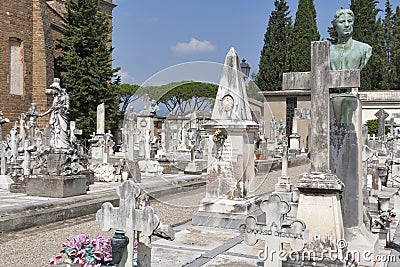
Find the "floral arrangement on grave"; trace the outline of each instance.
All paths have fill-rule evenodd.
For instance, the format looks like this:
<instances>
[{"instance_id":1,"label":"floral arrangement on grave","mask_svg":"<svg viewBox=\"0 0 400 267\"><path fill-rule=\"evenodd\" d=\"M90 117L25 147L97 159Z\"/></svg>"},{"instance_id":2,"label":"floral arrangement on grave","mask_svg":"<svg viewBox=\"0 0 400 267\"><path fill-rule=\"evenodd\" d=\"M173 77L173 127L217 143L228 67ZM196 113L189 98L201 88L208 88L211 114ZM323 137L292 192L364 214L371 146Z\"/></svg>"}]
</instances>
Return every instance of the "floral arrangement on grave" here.
<instances>
[{"instance_id":1,"label":"floral arrangement on grave","mask_svg":"<svg viewBox=\"0 0 400 267\"><path fill-rule=\"evenodd\" d=\"M60 252L60 254L54 256L50 261L51 265L57 264L62 258L64 253L68 258L64 261L71 264L79 264L80 266L91 267L99 267L103 265L112 265L111 238L106 239L101 236L95 237L97 238L92 238L88 235L82 234L77 235L69 237L66 242L62 244L63 248Z\"/></svg>"},{"instance_id":2,"label":"floral arrangement on grave","mask_svg":"<svg viewBox=\"0 0 400 267\"><path fill-rule=\"evenodd\" d=\"M227 138L227 136L226 132L220 129L217 129L214 134L213 137L213 141L216 145L218 147L222 147L224 143Z\"/></svg>"}]
</instances>

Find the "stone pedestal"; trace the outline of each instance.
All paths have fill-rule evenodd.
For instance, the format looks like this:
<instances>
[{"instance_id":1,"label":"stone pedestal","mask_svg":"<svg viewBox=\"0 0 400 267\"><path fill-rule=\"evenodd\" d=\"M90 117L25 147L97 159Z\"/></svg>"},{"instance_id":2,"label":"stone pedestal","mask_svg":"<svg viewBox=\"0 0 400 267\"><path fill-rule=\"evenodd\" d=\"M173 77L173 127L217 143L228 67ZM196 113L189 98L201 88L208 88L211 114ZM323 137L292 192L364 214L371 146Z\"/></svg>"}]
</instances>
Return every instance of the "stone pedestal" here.
<instances>
[{"instance_id":1,"label":"stone pedestal","mask_svg":"<svg viewBox=\"0 0 400 267\"><path fill-rule=\"evenodd\" d=\"M60 175L39 175L37 176L33 176L28 179L26 186L26 192L28 195L35 196L48 197L61 198L74 196L86 194L86 187L87 179L85 175L72 175L68 176Z\"/></svg>"},{"instance_id":2,"label":"stone pedestal","mask_svg":"<svg viewBox=\"0 0 400 267\"><path fill-rule=\"evenodd\" d=\"M344 238L344 231L341 207L340 202L340 194L343 190L343 184L334 174L328 173L317 173L306 173L301 175L299 182L296 186L300 190L300 195L297 214L297 219L304 221L309 232L310 237L319 236L321 240L330 239L336 243L336 241Z\"/></svg>"}]
</instances>

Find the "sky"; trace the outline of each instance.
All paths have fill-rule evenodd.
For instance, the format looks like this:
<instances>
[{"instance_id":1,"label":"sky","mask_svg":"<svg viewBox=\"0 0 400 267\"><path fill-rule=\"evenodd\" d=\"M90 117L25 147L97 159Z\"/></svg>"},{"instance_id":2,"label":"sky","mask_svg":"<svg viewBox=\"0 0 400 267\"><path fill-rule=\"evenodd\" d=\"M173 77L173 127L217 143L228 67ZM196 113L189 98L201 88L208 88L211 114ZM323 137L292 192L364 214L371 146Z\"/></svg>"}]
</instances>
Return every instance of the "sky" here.
<instances>
[{"instance_id":1,"label":"sky","mask_svg":"<svg viewBox=\"0 0 400 267\"><path fill-rule=\"evenodd\" d=\"M223 64L227 53L231 47L235 48L240 58L245 58L251 69L251 73L257 73L260 54L269 17L274 7L274 0L254 0L250 1L226 0L203 0L199 1L181 0L113 0L117 6L113 12L113 66L121 68L120 74L124 83L144 85L150 85L185 80L191 80L206 81L201 77L191 76L195 73L204 72L220 75L218 64ZM321 38L325 39L329 36L327 31L335 11L341 7L348 8L351 0L314 0L317 13L317 24ZM298 0L287 0L294 22ZM189 71L191 75L183 75L194 65L201 65L199 69ZM384 0L379 0L378 8L384 9ZM210 64L192 64L199 61ZM163 75L163 79L154 79ZM392 5L399 0L392 0ZM167 70L173 70L174 75Z\"/></svg>"}]
</instances>

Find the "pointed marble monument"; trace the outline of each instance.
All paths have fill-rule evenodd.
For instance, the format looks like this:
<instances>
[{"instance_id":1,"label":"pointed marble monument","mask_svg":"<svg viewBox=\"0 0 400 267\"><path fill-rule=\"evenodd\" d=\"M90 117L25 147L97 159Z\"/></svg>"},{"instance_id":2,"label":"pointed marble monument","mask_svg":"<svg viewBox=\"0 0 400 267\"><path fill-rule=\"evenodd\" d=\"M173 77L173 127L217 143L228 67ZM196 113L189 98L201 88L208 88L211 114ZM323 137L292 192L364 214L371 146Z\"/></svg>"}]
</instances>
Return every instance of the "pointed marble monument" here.
<instances>
[{"instance_id":1,"label":"pointed marble monument","mask_svg":"<svg viewBox=\"0 0 400 267\"><path fill-rule=\"evenodd\" d=\"M224 66L212 114L210 121L202 125L210 135L206 188L206 196L201 202L198 213L195 214L192 220L194 224L227 228L237 228L240 224L240 220L245 218L254 208L254 199L251 195L252 181L255 175L254 160L254 136L258 129L258 124L252 120L243 74L240 70L239 63L239 58L234 48L231 48L226 57Z\"/></svg>"}]
</instances>

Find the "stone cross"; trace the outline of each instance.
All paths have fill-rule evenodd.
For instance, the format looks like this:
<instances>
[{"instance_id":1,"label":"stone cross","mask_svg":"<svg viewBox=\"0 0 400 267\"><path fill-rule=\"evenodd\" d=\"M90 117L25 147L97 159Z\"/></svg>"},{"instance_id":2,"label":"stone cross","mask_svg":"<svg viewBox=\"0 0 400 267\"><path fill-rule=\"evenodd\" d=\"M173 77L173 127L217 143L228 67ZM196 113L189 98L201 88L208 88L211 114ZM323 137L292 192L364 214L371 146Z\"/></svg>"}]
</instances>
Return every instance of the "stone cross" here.
<instances>
[{"instance_id":1,"label":"stone cross","mask_svg":"<svg viewBox=\"0 0 400 267\"><path fill-rule=\"evenodd\" d=\"M0 111L0 141L2 141L2 125L9 122L9 119L7 118L3 118L3 113L4 112Z\"/></svg>"},{"instance_id":2,"label":"stone cross","mask_svg":"<svg viewBox=\"0 0 400 267\"><path fill-rule=\"evenodd\" d=\"M282 86L283 90L294 89L311 89L311 131L310 142L312 147L311 156L311 172L316 172L329 173L329 111L330 101L329 88L357 88L360 84L360 70L330 70L329 41L316 41L311 44L311 72L284 73Z\"/></svg>"},{"instance_id":3,"label":"stone cross","mask_svg":"<svg viewBox=\"0 0 400 267\"><path fill-rule=\"evenodd\" d=\"M290 210L290 206L286 201L282 201L278 195L274 194L269 197L269 200L264 200L260 205L261 210L265 212L266 222L265 224L257 223L256 217L249 216L245 219L245 223L240 226L240 232L243 237L246 244L251 246L256 244L260 240L265 241L264 257L266 262L263 266L274 267L281 267L282 263L278 256L282 250L282 243L290 243L292 249L296 251L302 250L307 239L307 233L305 225L302 221L298 220L293 221L290 225L284 225L283 222L284 217Z\"/></svg>"},{"instance_id":4,"label":"stone cross","mask_svg":"<svg viewBox=\"0 0 400 267\"><path fill-rule=\"evenodd\" d=\"M378 119L378 134L379 138L383 139L383 138L385 134L385 120L389 115L384 109L380 109L379 111L374 114Z\"/></svg>"},{"instance_id":5,"label":"stone cross","mask_svg":"<svg viewBox=\"0 0 400 267\"><path fill-rule=\"evenodd\" d=\"M24 140L24 146L19 149L19 152L23 152L24 153L23 168L23 175L26 176L30 175L31 173L31 169L30 165L31 159L31 153L37 150L37 147L30 144L30 140Z\"/></svg>"},{"instance_id":6,"label":"stone cross","mask_svg":"<svg viewBox=\"0 0 400 267\"><path fill-rule=\"evenodd\" d=\"M109 231L111 228L124 230L129 240L128 246L122 261L118 266L130 267L134 266L133 261L134 241L137 240L139 245L138 250L138 266L151 266L151 251L149 238L160 223L158 217L150 206L140 207L140 189L132 180L127 180L117 188L117 193L120 198L120 207L114 207L110 202L103 203L102 208L96 212L96 221L100 224L103 231ZM147 244L143 243L138 240L139 233L148 239Z\"/></svg>"},{"instance_id":7,"label":"stone cross","mask_svg":"<svg viewBox=\"0 0 400 267\"><path fill-rule=\"evenodd\" d=\"M105 106L103 102L102 104L98 105L97 108L97 127L96 134L101 135L103 135L105 132Z\"/></svg>"}]
</instances>

